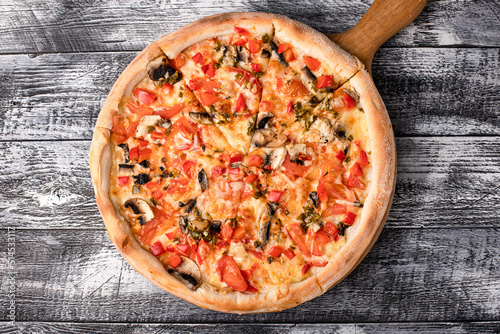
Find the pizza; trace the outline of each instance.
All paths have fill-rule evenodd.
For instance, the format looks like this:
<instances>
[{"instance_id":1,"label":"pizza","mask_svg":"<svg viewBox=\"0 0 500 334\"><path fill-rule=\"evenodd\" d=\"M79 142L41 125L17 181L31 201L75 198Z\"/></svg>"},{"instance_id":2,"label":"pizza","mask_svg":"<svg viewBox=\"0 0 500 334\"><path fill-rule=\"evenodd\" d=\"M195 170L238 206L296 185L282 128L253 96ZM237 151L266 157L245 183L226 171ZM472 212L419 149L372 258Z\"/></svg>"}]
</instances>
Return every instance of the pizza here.
<instances>
[{"instance_id":1,"label":"pizza","mask_svg":"<svg viewBox=\"0 0 500 334\"><path fill-rule=\"evenodd\" d=\"M320 295L342 280L359 263L375 241L386 219L394 191L395 169L395 145L390 121L382 101L363 65L323 35L300 23L278 15L255 13L233 13L213 16L194 22L152 43L127 67L115 83L98 117L91 146L90 165L98 206L111 239L124 258L140 273L155 284L178 297L202 307L225 312L244 313L269 312L293 307Z\"/></svg>"}]
</instances>

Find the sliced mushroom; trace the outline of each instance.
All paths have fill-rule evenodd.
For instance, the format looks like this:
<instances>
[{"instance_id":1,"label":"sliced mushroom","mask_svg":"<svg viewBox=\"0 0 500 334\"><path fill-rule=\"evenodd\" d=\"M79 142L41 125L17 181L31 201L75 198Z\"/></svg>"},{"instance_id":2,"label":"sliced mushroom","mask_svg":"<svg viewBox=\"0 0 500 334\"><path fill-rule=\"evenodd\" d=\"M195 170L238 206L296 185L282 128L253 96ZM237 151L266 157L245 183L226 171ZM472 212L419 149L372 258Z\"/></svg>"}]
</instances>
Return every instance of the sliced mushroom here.
<instances>
[{"instance_id":1,"label":"sliced mushroom","mask_svg":"<svg viewBox=\"0 0 500 334\"><path fill-rule=\"evenodd\" d=\"M198 181L200 185L202 192L204 192L208 187L208 180L206 172L205 172L202 168L198 174Z\"/></svg>"},{"instance_id":2,"label":"sliced mushroom","mask_svg":"<svg viewBox=\"0 0 500 334\"><path fill-rule=\"evenodd\" d=\"M331 123L327 118L323 117L317 117L315 121L310 125L309 131L305 133L304 137L306 141L313 142L327 143L333 141L335 137L333 129Z\"/></svg>"},{"instance_id":3,"label":"sliced mushroom","mask_svg":"<svg viewBox=\"0 0 500 334\"><path fill-rule=\"evenodd\" d=\"M187 227L188 227L188 218L184 216L180 216L178 220L179 229L180 228L182 233L187 234L189 231Z\"/></svg>"},{"instance_id":4,"label":"sliced mushroom","mask_svg":"<svg viewBox=\"0 0 500 334\"><path fill-rule=\"evenodd\" d=\"M260 112L257 119L256 125L256 129L264 129L268 123L274 116L272 113L266 112Z\"/></svg>"},{"instance_id":5,"label":"sliced mushroom","mask_svg":"<svg viewBox=\"0 0 500 334\"><path fill-rule=\"evenodd\" d=\"M211 124L213 123L212 118L208 113L204 112L189 112L189 114L190 118L197 122L201 124Z\"/></svg>"},{"instance_id":6,"label":"sliced mushroom","mask_svg":"<svg viewBox=\"0 0 500 334\"><path fill-rule=\"evenodd\" d=\"M265 49L263 49L260 56L262 58L270 58L271 56L271 52Z\"/></svg>"},{"instance_id":7,"label":"sliced mushroom","mask_svg":"<svg viewBox=\"0 0 500 334\"><path fill-rule=\"evenodd\" d=\"M286 135L282 134L277 134L279 135L274 136L273 140L270 141L267 145L267 147L273 148L282 146L287 140L288 139Z\"/></svg>"},{"instance_id":8,"label":"sliced mushroom","mask_svg":"<svg viewBox=\"0 0 500 334\"><path fill-rule=\"evenodd\" d=\"M118 173L122 175L133 175L134 173L134 165L130 164L119 164L118 167Z\"/></svg>"},{"instance_id":9,"label":"sliced mushroom","mask_svg":"<svg viewBox=\"0 0 500 334\"><path fill-rule=\"evenodd\" d=\"M223 65L231 67L235 66L237 62L239 62L238 52L237 51L235 46L231 45L226 45L225 48L224 53L224 57L222 63Z\"/></svg>"},{"instance_id":10,"label":"sliced mushroom","mask_svg":"<svg viewBox=\"0 0 500 334\"><path fill-rule=\"evenodd\" d=\"M258 147L262 147L264 146L271 141L274 135L273 131L269 129L258 129L260 130L256 130L252 138L252 146Z\"/></svg>"},{"instance_id":11,"label":"sliced mushroom","mask_svg":"<svg viewBox=\"0 0 500 334\"><path fill-rule=\"evenodd\" d=\"M170 67L170 66L167 61L167 57L164 55L160 55L149 62L147 66L147 70L149 78L154 81L157 81L164 77L167 72L168 67Z\"/></svg>"},{"instance_id":12,"label":"sliced mushroom","mask_svg":"<svg viewBox=\"0 0 500 334\"><path fill-rule=\"evenodd\" d=\"M263 212L259 220L259 238L262 246L263 245L267 244L267 243L269 239L269 234L271 225L271 221L274 214L274 210L271 206L270 204L266 204L266 207Z\"/></svg>"},{"instance_id":13,"label":"sliced mushroom","mask_svg":"<svg viewBox=\"0 0 500 334\"><path fill-rule=\"evenodd\" d=\"M318 193L316 191L312 191L311 193L310 191L309 197L311 200L315 208L318 208L320 203Z\"/></svg>"},{"instance_id":14,"label":"sliced mushroom","mask_svg":"<svg viewBox=\"0 0 500 334\"><path fill-rule=\"evenodd\" d=\"M192 290L196 290L200 286L202 277L198 265L192 260L184 256L180 256L182 262L175 268L169 268L167 272L180 281Z\"/></svg>"},{"instance_id":15,"label":"sliced mushroom","mask_svg":"<svg viewBox=\"0 0 500 334\"><path fill-rule=\"evenodd\" d=\"M196 199L191 199L184 205L185 207L184 212L187 214L191 213L196 204Z\"/></svg>"},{"instance_id":16,"label":"sliced mushroom","mask_svg":"<svg viewBox=\"0 0 500 334\"><path fill-rule=\"evenodd\" d=\"M286 155L287 152L285 147L280 147L275 149L274 149L271 154L268 155L266 163L268 162L268 163L272 169L273 170L277 170L283 163L285 159Z\"/></svg>"},{"instance_id":17,"label":"sliced mushroom","mask_svg":"<svg viewBox=\"0 0 500 334\"><path fill-rule=\"evenodd\" d=\"M195 230L202 231L206 230L210 225L210 222L207 220L202 219L198 218L196 218L188 220L188 224Z\"/></svg>"},{"instance_id":18,"label":"sliced mushroom","mask_svg":"<svg viewBox=\"0 0 500 334\"><path fill-rule=\"evenodd\" d=\"M171 119L166 119L159 125L167 130L171 128L172 124L170 120Z\"/></svg>"},{"instance_id":19,"label":"sliced mushroom","mask_svg":"<svg viewBox=\"0 0 500 334\"><path fill-rule=\"evenodd\" d=\"M158 115L145 115L140 121L137 126L136 133L136 137L141 138L145 138L150 131L149 131L151 127L155 128L154 127L159 125L163 123L163 119Z\"/></svg>"},{"instance_id":20,"label":"sliced mushroom","mask_svg":"<svg viewBox=\"0 0 500 334\"><path fill-rule=\"evenodd\" d=\"M290 161L292 162L296 162L300 153L305 154L306 154L307 146L304 144L291 144L287 146L287 150L290 155Z\"/></svg>"},{"instance_id":21,"label":"sliced mushroom","mask_svg":"<svg viewBox=\"0 0 500 334\"><path fill-rule=\"evenodd\" d=\"M118 147L122 148L123 152L123 158L125 163L128 163L130 161L129 152L129 148L127 143L121 143L123 144L119 144Z\"/></svg>"},{"instance_id":22,"label":"sliced mushroom","mask_svg":"<svg viewBox=\"0 0 500 334\"><path fill-rule=\"evenodd\" d=\"M239 61L246 63L248 63L250 60L250 53L245 47L241 46L240 45L237 49L238 57Z\"/></svg>"},{"instance_id":23,"label":"sliced mushroom","mask_svg":"<svg viewBox=\"0 0 500 334\"><path fill-rule=\"evenodd\" d=\"M140 223L143 225L151 220L155 217L153 210L145 200L138 198L134 198L127 200L124 205L125 208L131 208L135 215L140 215L140 217L138 217Z\"/></svg>"}]
</instances>

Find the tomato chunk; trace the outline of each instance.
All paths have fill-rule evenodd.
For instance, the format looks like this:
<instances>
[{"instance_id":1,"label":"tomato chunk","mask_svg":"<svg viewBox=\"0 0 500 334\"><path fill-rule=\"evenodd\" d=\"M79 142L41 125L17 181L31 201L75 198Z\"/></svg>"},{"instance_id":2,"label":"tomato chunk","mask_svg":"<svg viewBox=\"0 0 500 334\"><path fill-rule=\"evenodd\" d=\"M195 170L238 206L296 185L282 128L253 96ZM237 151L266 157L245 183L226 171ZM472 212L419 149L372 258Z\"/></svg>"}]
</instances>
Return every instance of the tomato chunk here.
<instances>
[{"instance_id":1,"label":"tomato chunk","mask_svg":"<svg viewBox=\"0 0 500 334\"><path fill-rule=\"evenodd\" d=\"M298 224L292 224L287 227L287 231L290 236L295 243L296 243L300 250L303 255L307 256L311 256L311 253L305 241L305 236L300 225Z\"/></svg>"},{"instance_id":2,"label":"tomato chunk","mask_svg":"<svg viewBox=\"0 0 500 334\"><path fill-rule=\"evenodd\" d=\"M254 250L247 250L247 252L251 254L257 258L261 260L265 259L264 258L264 256L262 252Z\"/></svg>"},{"instance_id":3,"label":"tomato chunk","mask_svg":"<svg viewBox=\"0 0 500 334\"><path fill-rule=\"evenodd\" d=\"M283 248L280 246L274 246L269 250L268 255L273 257L276 258L280 256L283 251Z\"/></svg>"},{"instance_id":4,"label":"tomato chunk","mask_svg":"<svg viewBox=\"0 0 500 334\"><path fill-rule=\"evenodd\" d=\"M307 263L302 267L301 271L302 275L305 275L309 270L311 266L311 265Z\"/></svg>"},{"instance_id":5,"label":"tomato chunk","mask_svg":"<svg viewBox=\"0 0 500 334\"><path fill-rule=\"evenodd\" d=\"M295 257L295 253L289 248L287 248L287 249L283 251L283 253L287 258L291 260L292 259Z\"/></svg>"},{"instance_id":6,"label":"tomato chunk","mask_svg":"<svg viewBox=\"0 0 500 334\"><path fill-rule=\"evenodd\" d=\"M246 110L245 109L245 105L246 107L245 100L243 94L240 93L235 103L234 112L238 112Z\"/></svg>"},{"instance_id":7,"label":"tomato chunk","mask_svg":"<svg viewBox=\"0 0 500 334\"><path fill-rule=\"evenodd\" d=\"M319 198L322 203L326 203L328 200L328 196L325 190L324 185L322 180L320 180L320 181L317 188L317 193Z\"/></svg>"},{"instance_id":8,"label":"tomato chunk","mask_svg":"<svg viewBox=\"0 0 500 334\"><path fill-rule=\"evenodd\" d=\"M152 153L152 149L148 148L145 148L140 151L138 161L139 163L145 160L149 159Z\"/></svg>"},{"instance_id":9,"label":"tomato chunk","mask_svg":"<svg viewBox=\"0 0 500 334\"><path fill-rule=\"evenodd\" d=\"M255 155L249 155L247 158L247 165L250 166L258 167L263 163L263 159L259 156Z\"/></svg>"},{"instance_id":10,"label":"tomato chunk","mask_svg":"<svg viewBox=\"0 0 500 334\"><path fill-rule=\"evenodd\" d=\"M316 88L320 88L333 87L334 85L334 81L333 76L329 75L325 75L317 78Z\"/></svg>"},{"instance_id":11,"label":"tomato chunk","mask_svg":"<svg viewBox=\"0 0 500 334\"><path fill-rule=\"evenodd\" d=\"M175 252L179 254L179 255L188 256L190 255L192 250L190 246L186 244L180 244L176 246L175 251Z\"/></svg>"},{"instance_id":12,"label":"tomato chunk","mask_svg":"<svg viewBox=\"0 0 500 334\"><path fill-rule=\"evenodd\" d=\"M334 156L340 161L344 161L346 157L346 156L343 151L338 151L336 155Z\"/></svg>"},{"instance_id":13,"label":"tomato chunk","mask_svg":"<svg viewBox=\"0 0 500 334\"><path fill-rule=\"evenodd\" d=\"M165 251L161 242L159 241L157 241L157 242L150 246L150 250L152 251L153 255L157 256L163 254Z\"/></svg>"},{"instance_id":14,"label":"tomato chunk","mask_svg":"<svg viewBox=\"0 0 500 334\"><path fill-rule=\"evenodd\" d=\"M247 39L243 38L241 39L240 39L236 41L233 43L235 46L239 46L244 45L247 41Z\"/></svg>"},{"instance_id":15,"label":"tomato chunk","mask_svg":"<svg viewBox=\"0 0 500 334\"><path fill-rule=\"evenodd\" d=\"M225 167L218 166L214 166L211 171L212 176L217 176L222 175L225 171Z\"/></svg>"},{"instance_id":16,"label":"tomato chunk","mask_svg":"<svg viewBox=\"0 0 500 334\"><path fill-rule=\"evenodd\" d=\"M153 114L158 115L160 115L163 119L168 118L170 119L178 114L183 110L184 106L184 104L178 104L168 107L164 107L160 109L156 110L154 110Z\"/></svg>"},{"instance_id":17,"label":"tomato chunk","mask_svg":"<svg viewBox=\"0 0 500 334\"><path fill-rule=\"evenodd\" d=\"M238 226L234 231L232 237L232 239L236 240L240 240L241 239L246 235L246 231L244 227L242 226Z\"/></svg>"},{"instance_id":18,"label":"tomato chunk","mask_svg":"<svg viewBox=\"0 0 500 334\"><path fill-rule=\"evenodd\" d=\"M199 65L202 65L200 64L204 63L204 59L202 55L199 52L193 56L192 59L193 61Z\"/></svg>"},{"instance_id":19,"label":"tomato chunk","mask_svg":"<svg viewBox=\"0 0 500 334\"><path fill-rule=\"evenodd\" d=\"M236 27L235 26L234 31L237 33L248 38L251 38L252 37L250 33L251 32L249 32L245 29L240 27Z\"/></svg>"},{"instance_id":20,"label":"tomato chunk","mask_svg":"<svg viewBox=\"0 0 500 334\"><path fill-rule=\"evenodd\" d=\"M182 260L176 253L172 253L167 260L167 264L175 268L182 262Z\"/></svg>"},{"instance_id":21,"label":"tomato chunk","mask_svg":"<svg viewBox=\"0 0 500 334\"><path fill-rule=\"evenodd\" d=\"M129 154L130 160L136 160L139 156L139 146L136 146L134 147L129 150Z\"/></svg>"},{"instance_id":22,"label":"tomato chunk","mask_svg":"<svg viewBox=\"0 0 500 334\"><path fill-rule=\"evenodd\" d=\"M244 178L244 180L246 183L250 183L254 182L257 178L257 174L252 173L250 174Z\"/></svg>"},{"instance_id":23,"label":"tomato chunk","mask_svg":"<svg viewBox=\"0 0 500 334\"><path fill-rule=\"evenodd\" d=\"M369 165L367 154L364 150L360 150L360 152L358 162L361 166L365 167Z\"/></svg>"},{"instance_id":24,"label":"tomato chunk","mask_svg":"<svg viewBox=\"0 0 500 334\"><path fill-rule=\"evenodd\" d=\"M338 239L338 230L334 224L330 222L328 222L324 225L323 230L323 231L335 239L337 237Z\"/></svg>"},{"instance_id":25,"label":"tomato chunk","mask_svg":"<svg viewBox=\"0 0 500 334\"><path fill-rule=\"evenodd\" d=\"M232 228L230 224L227 224L223 226L221 230L221 235L224 240L230 240L233 234L234 229Z\"/></svg>"},{"instance_id":26,"label":"tomato chunk","mask_svg":"<svg viewBox=\"0 0 500 334\"><path fill-rule=\"evenodd\" d=\"M351 167L350 169L350 173L355 175L358 176L362 177L363 175L363 173L358 163L354 163Z\"/></svg>"},{"instance_id":27,"label":"tomato chunk","mask_svg":"<svg viewBox=\"0 0 500 334\"><path fill-rule=\"evenodd\" d=\"M262 66L263 65L259 64L252 63L251 65L252 69L256 72L261 72L262 70Z\"/></svg>"},{"instance_id":28,"label":"tomato chunk","mask_svg":"<svg viewBox=\"0 0 500 334\"><path fill-rule=\"evenodd\" d=\"M210 78L214 78L215 74L216 74L215 61L211 61L210 63L202 67L202 71Z\"/></svg>"},{"instance_id":29,"label":"tomato chunk","mask_svg":"<svg viewBox=\"0 0 500 334\"><path fill-rule=\"evenodd\" d=\"M290 101L287 106L287 113L291 114L292 115L294 114L293 103L294 102Z\"/></svg>"},{"instance_id":30,"label":"tomato chunk","mask_svg":"<svg viewBox=\"0 0 500 334\"><path fill-rule=\"evenodd\" d=\"M280 44L278 47L278 53L280 54L284 52L285 51L289 50L291 47L291 45L287 44Z\"/></svg>"},{"instance_id":31,"label":"tomato chunk","mask_svg":"<svg viewBox=\"0 0 500 334\"><path fill-rule=\"evenodd\" d=\"M285 160L282 165L286 171L292 174L292 175L301 177L305 175L310 167L291 162L289 153L288 155L287 153Z\"/></svg>"},{"instance_id":32,"label":"tomato chunk","mask_svg":"<svg viewBox=\"0 0 500 334\"><path fill-rule=\"evenodd\" d=\"M350 174L348 179L347 186L350 187L360 189L364 189L364 185L354 174Z\"/></svg>"},{"instance_id":33,"label":"tomato chunk","mask_svg":"<svg viewBox=\"0 0 500 334\"><path fill-rule=\"evenodd\" d=\"M350 226L351 225L355 222L356 216L357 215L351 212L348 212L345 217L344 222L345 224Z\"/></svg>"},{"instance_id":34,"label":"tomato chunk","mask_svg":"<svg viewBox=\"0 0 500 334\"><path fill-rule=\"evenodd\" d=\"M356 101L349 95L345 93L344 92L342 97L345 104L347 108L351 108L356 107Z\"/></svg>"},{"instance_id":35,"label":"tomato chunk","mask_svg":"<svg viewBox=\"0 0 500 334\"><path fill-rule=\"evenodd\" d=\"M217 101L218 103L218 99L213 93L204 91L200 93L200 98L203 105L208 106L215 104Z\"/></svg>"},{"instance_id":36,"label":"tomato chunk","mask_svg":"<svg viewBox=\"0 0 500 334\"><path fill-rule=\"evenodd\" d=\"M236 263L232 257L228 255L224 255L218 260L216 265L216 269L219 274L221 278L221 281L225 283L230 287L237 291L243 291L247 290L248 286L241 273Z\"/></svg>"},{"instance_id":37,"label":"tomato chunk","mask_svg":"<svg viewBox=\"0 0 500 334\"><path fill-rule=\"evenodd\" d=\"M129 183L129 176L122 176L117 178L118 184L121 186L125 185Z\"/></svg>"},{"instance_id":38,"label":"tomato chunk","mask_svg":"<svg viewBox=\"0 0 500 334\"><path fill-rule=\"evenodd\" d=\"M309 69L314 71L318 70L321 64L321 62L313 58L306 56L303 57L304 61Z\"/></svg>"},{"instance_id":39,"label":"tomato chunk","mask_svg":"<svg viewBox=\"0 0 500 334\"><path fill-rule=\"evenodd\" d=\"M270 192L268 196L268 200L274 202L279 202L279 201L281 197L283 192L279 191L276 191L274 190Z\"/></svg>"},{"instance_id":40,"label":"tomato chunk","mask_svg":"<svg viewBox=\"0 0 500 334\"><path fill-rule=\"evenodd\" d=\"M313 243L313 249L312 254L316 256L321 256L322 254L321 250L321 246L329 242L330 240L328 237L326 233L321 230L319 230L316 234L315 239Z\"/></svg>"},{"instance_id":41,"label":"tomato chunk","mask_svg":"<svg viewBox=\"0 0 500 334\"><path fill-rule=\"evenodd\" d=\"M296 59L294 54L292 50L290 49L289 49L284 52L284 57L287 62L290 62Z\"/></svg>"},{"instance_id":42,"label":"tomato chunk","mask_svg":"<svg viewBox=\"0 0 500 334\"><path fill-rule=\"evenodd\" d=\"M312 261L312 263L311 264L316 267L324 267L330 262L326 261Z\"/></svg>"},{"instance_id":43,"label":"tomato chunk","mask_svg":"<svg viewBox=\"0 0 500 334\"><path fill-rule=\"evenodd\" d=\"M139 101L148 106L155 101L156 97L156 94L140 88L135 88L134 93L135 96Z\"/></svg>"},{"instance_id":44,"label":"tomato chunk","mask_svg":"<svg viewBox=\"0 0 500 334\"><path fill-rule=\"evenodd\" d=\"M249 40L248 43L249 51L253 54L259 52L261 45L260 41Z\"/></svg>"}]
</instances>

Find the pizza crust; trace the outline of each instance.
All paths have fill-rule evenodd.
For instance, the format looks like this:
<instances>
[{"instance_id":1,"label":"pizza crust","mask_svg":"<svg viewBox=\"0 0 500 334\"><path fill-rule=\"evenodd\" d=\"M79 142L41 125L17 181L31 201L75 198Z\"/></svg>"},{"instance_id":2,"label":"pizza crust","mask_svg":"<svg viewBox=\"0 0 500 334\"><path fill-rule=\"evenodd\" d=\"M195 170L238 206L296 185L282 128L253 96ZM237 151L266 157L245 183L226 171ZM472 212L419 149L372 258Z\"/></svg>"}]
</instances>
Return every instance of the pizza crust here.
<instances>
[{"instance_id":1,"label":"pizza crust","mask_svg":"<svg viewBox=\"0 0 500 334\"><path fill-rule=\"evenodd\" d=\"M211 16L192 23L152 43L137 56L118 78L104 104L97 120L90 152L90 167L97 204L111 239L122 256L141 274L156 285L180 298L204 308L231 313L257 313L277 311L296 306L320 295L339 282L353 270L370 249L383 226L391 203L394 190L396 170L396 157L394 139L391 125L387 112L370 76L358 59L348 54L322 34L302 24L280 15L257 13L231 13ZM116 211L109 197L110 181L110 170L112 163L111 145L110 140L113 116L117 114L118 106L123 95L129 93L134 85L147 75L145 69L148 62L163 52L172 59L186 47L205 39L233 32L235 25L264 31L274 24L275 32L282 40L291 42L308 52L343 69L342 74L361 96L361 104L365 110L372 150L372 169L371 182L372 186L364 207L361 218L344 246L324 268L311 268L313 275L302 282L290 284L286 291L280 291L279 287L266 293L217 292L206 284L193 291L171 276L154 256L140 246L128 224Z\"/></svg>"}]
</instances>

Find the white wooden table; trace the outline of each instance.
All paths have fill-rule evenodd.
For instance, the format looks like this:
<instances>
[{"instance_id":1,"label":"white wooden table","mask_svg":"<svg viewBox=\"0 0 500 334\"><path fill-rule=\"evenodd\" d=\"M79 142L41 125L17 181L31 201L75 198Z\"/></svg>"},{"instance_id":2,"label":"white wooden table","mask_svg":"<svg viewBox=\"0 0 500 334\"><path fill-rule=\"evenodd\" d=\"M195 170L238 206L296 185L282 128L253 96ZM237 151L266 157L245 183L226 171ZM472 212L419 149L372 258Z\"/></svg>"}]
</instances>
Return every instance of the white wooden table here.
<instances>
[{"instance_id":1,"label":"white wooden table","mask_svg":"<svg viewBox=\"0 0 500 334\"><path fill-rule=\"evenodd\" d=\"M228 11L262 11L287 15L326 33L340 32L354 25L369 7L371 1L324 0L282 0L256 1L216 0L199 2L190 0L125 1L55 0L0 0L0 211L2 215L0 226L0 333L76 333L140 333L199 332L203 333L322 332L361 333L389 332L434 333L500 333L500 5L498 1L431 1L414 23L387 42L374 57L373 78L386 104L394 126L398 153L398 178L393 207L379 241L358 268L339 285L313 301L279 313L239 316L203 310L161 291L133 270L111 245L95 204L88 166L88 154L94 122L113 81L137 53L156 38L203 16ZM9 228L15 243L14 270L7 269ZM15 322L10 322L8 306L15 304ZM14 296L7 291L14 286Z\"/></svg>"}]
</instances>

